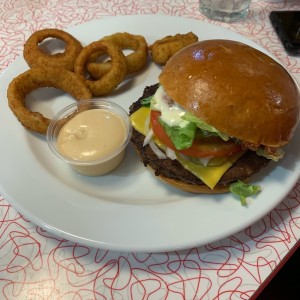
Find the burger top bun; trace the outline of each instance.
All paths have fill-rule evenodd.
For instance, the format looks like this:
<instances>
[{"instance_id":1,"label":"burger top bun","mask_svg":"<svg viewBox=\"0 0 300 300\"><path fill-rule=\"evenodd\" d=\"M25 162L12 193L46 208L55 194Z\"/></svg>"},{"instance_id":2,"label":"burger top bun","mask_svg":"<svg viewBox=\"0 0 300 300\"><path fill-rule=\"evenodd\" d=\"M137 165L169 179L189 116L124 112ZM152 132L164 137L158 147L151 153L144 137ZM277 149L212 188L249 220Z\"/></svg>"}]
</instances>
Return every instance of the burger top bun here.
<instances>
[{"instance_id":1,"label":"burger top bun","mask_svg":"<svg viewBox=\"0 0 300 300\"><path fill-rule=\"evenodd\" d=\"M265 145L271 147L279 147L288 143L296 129L299 119L299 90L291 76L281 65L265 54L247 45L235 41L225 40L206 40L188 46L171 57L160 74L159 80L168 95L176 102L188 111L197 116L220 131L246 142L258 145Z\"/></svg>"}]
</instances>

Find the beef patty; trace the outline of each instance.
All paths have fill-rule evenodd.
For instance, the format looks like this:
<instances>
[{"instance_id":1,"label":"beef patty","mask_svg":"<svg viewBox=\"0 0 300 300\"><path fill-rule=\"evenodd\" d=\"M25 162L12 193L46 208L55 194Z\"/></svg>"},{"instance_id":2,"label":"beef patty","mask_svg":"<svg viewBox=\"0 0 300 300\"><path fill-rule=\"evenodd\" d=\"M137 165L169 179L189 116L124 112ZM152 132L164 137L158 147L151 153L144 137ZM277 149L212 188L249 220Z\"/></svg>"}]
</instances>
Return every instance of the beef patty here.
<instances>
[{"instance_id":1,"label":"beef patty","mask_svg":"<svg viewBox=\"0 0 300 300\"><path fill-rule=\"evenodd\" d=\"M137 151L145 167L148 165L154 170L154 174L157 176L161 175L168 178L182 181L189 184L200 185L206 185L203 181L181 166L181 164L176 160L172 160L168 158L160 160L152 150L149 145L143 146L145 136L133 129L131 140ZM269 163L269 159L257 155L254 151L248 150L222 177L216 186L227 186L238 180L244 180L256 173L263 168ZM145 88L142 96L130 106L129 115L136 111L142 106L140 100L152 96L158 88L158 84L153 85Z\"/></svg>"}]
</instances>

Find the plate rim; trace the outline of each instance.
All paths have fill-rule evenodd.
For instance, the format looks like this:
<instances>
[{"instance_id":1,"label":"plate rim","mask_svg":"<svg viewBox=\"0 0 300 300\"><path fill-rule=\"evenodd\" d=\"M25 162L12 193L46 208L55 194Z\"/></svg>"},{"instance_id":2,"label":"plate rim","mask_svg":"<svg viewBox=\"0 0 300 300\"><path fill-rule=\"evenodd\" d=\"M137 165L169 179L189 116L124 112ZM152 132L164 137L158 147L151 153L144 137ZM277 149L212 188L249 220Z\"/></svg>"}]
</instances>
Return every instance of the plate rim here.
<instances>
[{"instance_id":1,"label":"plate rim","mask_svg":"<svg viewBox=\"0 0 300 300\"><path fill-rule=\"evenodd\" d=\"M93 247L96 247L109 250L135 252L152 252L169 251L188 248L192 247L196 247L227 237L232 234L236 233L252 224L255 221L251 220L245 225L234 231L227 232L226 235L219 235L219 237L211 240L208 237L204 242L196 243L194 241L186 242L179 245L173 245L169 247L163 246L164 247L156 246L149 247L149 245L145 247L143 245L131 247L128 245L118 245L114 243L110 243L98 241L88 240L83 237L77 236L58 228L56 228L41 220L37 216L33 216L15 199L11 199L10 195L2 185L2 180L0 184L1 188L1 193L6 201L12 204L13 207L36 225L39 226L56 235L69 240ZM230 32L235 36L251 42L250 44L256 45L258 49L264 50L265 53L270 54L269 52L257 44L241 35L226 28L218 26L218 25L205 22L196 19L176 16L154 15L133 15L129 16L118 16L103 18L104 19L93 20L89 22L70 27L65 31L72 33L76 31L79 27L83 29L83 26L90 26L91 24L104 22L108 20L125 19L131 20L134 18L145 18L150 19L157 18L165 20L167 19L172 20L183 20L183 19L197 23L201 23L213 28L221 29L224 32ZM6 76L5 74L9 73L9 69L17 64L18 60L22 61L21 55L13 62L12 62L1 76L0 81ZM283 194L286 196L297 181L299 177L294 177L288 188ZM284 199L282 198L275 202L270 211ZM264 212L259 215L256 221L269 212ZM0 173L0 178L2 177Z\"/></svg>"}]
</instances>

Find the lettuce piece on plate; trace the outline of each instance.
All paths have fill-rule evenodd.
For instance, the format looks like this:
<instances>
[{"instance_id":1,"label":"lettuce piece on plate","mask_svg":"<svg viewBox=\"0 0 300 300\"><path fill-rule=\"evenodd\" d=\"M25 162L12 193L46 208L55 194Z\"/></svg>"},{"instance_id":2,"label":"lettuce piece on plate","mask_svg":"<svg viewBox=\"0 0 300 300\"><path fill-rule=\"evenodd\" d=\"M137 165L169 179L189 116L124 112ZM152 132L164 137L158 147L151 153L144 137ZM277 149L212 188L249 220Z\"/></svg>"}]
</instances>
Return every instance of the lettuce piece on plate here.
<instances>
[{"instance_id":1,"label":"lettuce piece on plate","mask_svg":"<svg viewBox=\"0 0 300 300\"><path fill-rule=\"evenodd\" d=\"M260 192L262 187L258 186L247 184L239 180L238 181L230 185L230 192L235 195L238 196L241 202L241 205L247 205L247 197L254 195Z\"/></svg>"}]
</instances>

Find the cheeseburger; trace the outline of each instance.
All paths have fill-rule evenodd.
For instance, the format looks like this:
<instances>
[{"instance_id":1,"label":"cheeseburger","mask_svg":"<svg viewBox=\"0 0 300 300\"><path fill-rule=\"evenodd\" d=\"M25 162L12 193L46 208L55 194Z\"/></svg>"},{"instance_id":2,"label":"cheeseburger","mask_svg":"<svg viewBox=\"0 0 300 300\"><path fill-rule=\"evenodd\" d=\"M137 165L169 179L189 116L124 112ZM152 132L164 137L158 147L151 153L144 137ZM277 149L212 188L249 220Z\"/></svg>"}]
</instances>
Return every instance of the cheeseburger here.
<instances>
[{"instance_id":1,"label":"cheeseburger","mask_svg":"<svg viewBox=\"0 0 300 300\"><path fill-rule=\"evenodd\" d=\"M206 40L189 45L172 56L164 67L155 85L146 87L141 98L130 106L131 120L134 128L131 140L144 165L150 168L159 179L182 190L195 193L221 193L229 191L231 185L237 182L248 182L250 177L266 166L271 160L276 162L284 156L283 148L292 138L299 121L299 90L291 76L281 65L265 54L249 46L236 41L224 40Z\"/></svg>"}]
</instances>

